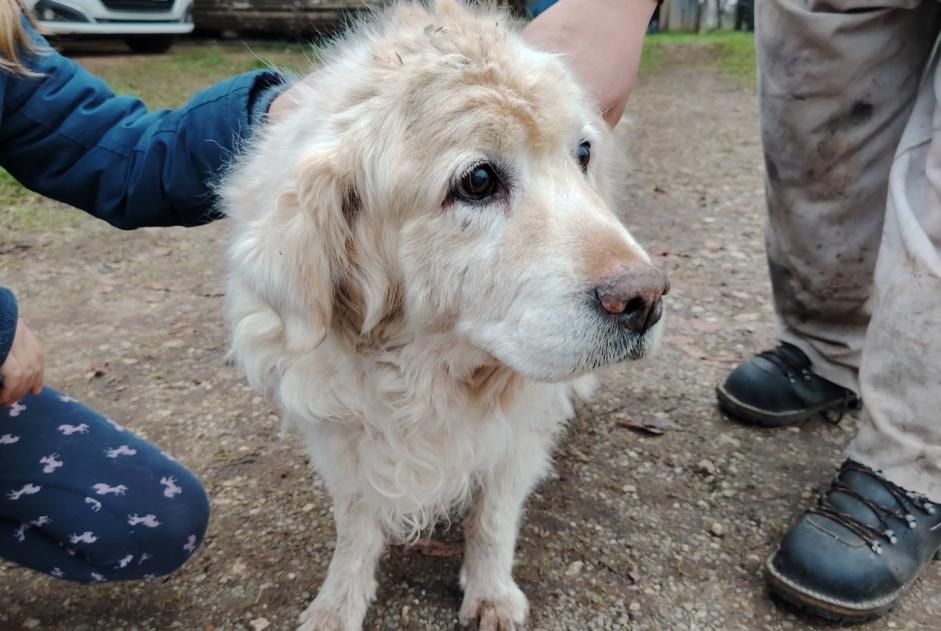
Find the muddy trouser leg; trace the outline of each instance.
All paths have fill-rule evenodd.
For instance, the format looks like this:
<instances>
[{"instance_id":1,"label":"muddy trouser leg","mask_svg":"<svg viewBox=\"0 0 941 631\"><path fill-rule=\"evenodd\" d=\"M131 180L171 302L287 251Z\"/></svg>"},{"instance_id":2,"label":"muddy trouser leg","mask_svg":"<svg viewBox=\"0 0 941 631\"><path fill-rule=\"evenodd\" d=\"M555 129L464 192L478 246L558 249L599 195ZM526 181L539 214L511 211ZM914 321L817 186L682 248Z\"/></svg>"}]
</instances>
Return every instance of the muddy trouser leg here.
<instances>
[{"instance_id":1,"label":"muddy trouser leg","mask_svg":"<svg viewBox=\"0 0 941 631\"><path fill-rule=\"evenodd\" d=\"M10 407L0 407L0 557L30 568L68 580L87 582L141 579L168 574L183 564L202 541L208 520L209 505L204 490L194 475L159 449L91 409L46 386L40 395L29 395Z\"/></svg>"},{"instance_id":2,"label":"muddy trouser leg","mask_svg":"<svg viewBox=\"0 0 941 631\"><path fill-rule=\"evenodd\" d=\"M941 106L941 73L936 52L892 165L886 217L875 273L872 320L867 333L860 376L865 407L860 430L848 450L849 456L884 473L886 477L909 490L920 492L941 503Z\"/></svg>"},{"instance_id":3,"label":"muddy trouser leg","mask_svg":"<svg viewBox=\"0 0 941 631\"><path fill-rule=\"evenodd\" d=\"M757 6L757 35L761 123L766 166L767 223L766 243L780 339L798 346L809 356L818 375L859 393L858 377L865 334L871 313L872 278L883 225L889 171L938 28L939 3L932 0L763 0Z\"/></svg>"}]
</instances>

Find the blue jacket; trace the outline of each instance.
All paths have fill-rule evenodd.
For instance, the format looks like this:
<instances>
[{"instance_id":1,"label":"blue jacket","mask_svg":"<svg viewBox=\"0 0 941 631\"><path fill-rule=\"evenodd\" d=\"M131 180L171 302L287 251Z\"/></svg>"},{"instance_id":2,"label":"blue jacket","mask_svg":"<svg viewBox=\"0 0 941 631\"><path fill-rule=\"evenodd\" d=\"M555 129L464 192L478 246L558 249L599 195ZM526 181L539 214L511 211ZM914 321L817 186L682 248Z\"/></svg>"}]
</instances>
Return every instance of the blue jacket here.
<instances>
[{"instance_id":1,"label":"blue jacket","mask_svg":"<svg viewBox=\"0 0 941 631\"><path fill-rule=\"evenodd\" d=\"M276 72L260 71L236 76L201 91L180 109L149 112L140 99L115 95L104 82L53 50L38 34L29 30L41 53L25 55L23 62L39 76L26 77L0 72L0 165L27 188L79 208L123 230L146 226L199 225L217 218L211 184L280 91L283 80ZM17 312L12 292L0 288L0 365L6 359L15 331Z\"/></svg>"}]
</instances>

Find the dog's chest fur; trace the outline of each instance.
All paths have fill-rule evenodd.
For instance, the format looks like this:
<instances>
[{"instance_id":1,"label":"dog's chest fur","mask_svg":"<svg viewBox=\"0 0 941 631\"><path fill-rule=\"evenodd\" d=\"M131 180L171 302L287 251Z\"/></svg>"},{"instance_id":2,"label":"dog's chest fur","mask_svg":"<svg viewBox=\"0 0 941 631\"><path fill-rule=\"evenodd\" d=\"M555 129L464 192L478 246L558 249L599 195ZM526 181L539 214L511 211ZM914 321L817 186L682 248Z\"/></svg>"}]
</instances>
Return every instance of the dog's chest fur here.
<instances>
[{"instance_id":1,"label":"dog's chest fur","mask_svg":"<svg viewBox=\"0 0 941 631\"><path fill-rule=\"evenodd\" d=\"M480 354L456 347L449 353L417 343L390 352L356 355L340 352L330 340L284 373L280 390L285 417L302 431L315 468L322 475L331 491L359 495L367 506L376 507L386 528L394 535L407 538L429 528L468 501L476 485L484 476L501 475L496 469L509 450L527 458L540 458L548 464L549 451L559 430L572 413L573 386L588 386L587 379L575 384L545 384L526 380L500 366L487 366L470 369L465 367ZM307 390L300 407L287 401L299 386ZM306 385L295 383L303 375Z\"/></svg>"}]
</instances>

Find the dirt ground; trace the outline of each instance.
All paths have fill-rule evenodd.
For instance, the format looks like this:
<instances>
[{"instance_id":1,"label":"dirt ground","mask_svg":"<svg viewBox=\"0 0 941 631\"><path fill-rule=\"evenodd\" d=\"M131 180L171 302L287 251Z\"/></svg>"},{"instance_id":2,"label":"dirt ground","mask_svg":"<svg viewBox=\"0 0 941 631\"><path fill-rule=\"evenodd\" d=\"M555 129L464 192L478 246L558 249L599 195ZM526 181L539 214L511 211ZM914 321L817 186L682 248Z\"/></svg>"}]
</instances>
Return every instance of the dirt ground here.
<instances>
[{"instance_id":1,"label":"dirt ground","mask_svg":"<svg viewBox=\"0 0 941 631\"><path fill-rule=\"evenodd\" d=\"M773 603L764 590L759 568L792 520L833 472L857 422L851 416L838 425L815 421L797 429L756 430L730 422L716 411L713 388L734 363L772 343L771 310L762 243L762 168L754 91L719 73L702 48L674 47L658 71L643 78L632 99L627 137L633 159L622 207L624 220L670 273L666 344L659 359L614 368L596 397L582 405L557 453L555 472L529 499L516 557L516 577L533 605L530 629L831 629ZM291 440L282 440L274 413L224 361L226 339L221 317L224 223L188 231L176 229L121 233L83 216L60 227L8 235L0 244L0 279L18 292L25 315L48 349L48 381L104 411L175 455L202 478L212 499L213 514L208 537L200 552L176 575L149 583L79 586L0 564L0 627L69 630L289 630L323 579L334 539L329 501ZM381 562L379 595L367 621L367 629L456 630L459 556L449 553L461 536L457 530L442 534L444 557L396 547ZM934 564L894 612L862 629L936 629L941 619L941 564ZM635 432L622 424L650 420L669 426L661 436ZM113 57L85 59L88 66L116 63Z\"/></svg>"}]
</instances>

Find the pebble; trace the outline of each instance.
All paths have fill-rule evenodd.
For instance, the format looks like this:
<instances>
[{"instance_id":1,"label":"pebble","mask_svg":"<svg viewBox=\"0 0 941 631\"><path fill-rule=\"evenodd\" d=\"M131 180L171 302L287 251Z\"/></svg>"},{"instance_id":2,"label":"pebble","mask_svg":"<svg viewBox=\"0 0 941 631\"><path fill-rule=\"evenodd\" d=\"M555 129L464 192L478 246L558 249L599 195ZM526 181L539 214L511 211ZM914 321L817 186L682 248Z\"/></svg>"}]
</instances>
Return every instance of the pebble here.
<instances>
[{"instance_id":1,"label":"pebble","mask_svg":"<svg viewBox=\"0 0 941 631\"><path fill-rule=\"evenodd\" d=\"M41 623L40 619L34 618L28 618L23 622L22 627L29 629L33 629L39 627Z\"/></svg>"},{"instance_id":2,"label":"pebble","mask_svg":"<svg viewBox=\"0 0 941 631\"><path fill-rule=\"evenodd\" d=\"M724 433L719 435L716 441L721 447L727 445L735 449L741 448L741 441L735 437L728 433Z\"/></svg>"},{"instance_id":3,"label":"pebble","mask_svg":"<svg viewBox=\"0 0 941 631\"><path fill-rule=\"evenodd\" d=\"M265 618L261 617L251 620L249 623L253 631L262 631L270 626L270 622Z\"/></svg>"},{"instance_id":4,"label":"pebble","mask_svg":"<svg viewBox=\"0 0 941 631\"><path fill-rule=\"evenodd\" d=\"M578 576L581 572L584 566L583 561L573 561L564 572L565 576L572 577Z\"/></svg>"},{"instance_id":5,"label":"pebble","mask_svg":"<svg viewBox=\"0 0 941 631\"><path fill-rule=\"evenodd\" d=\"M716 522L711 525L709 530L710 534L716 537L723 537L725 533L725 527L720 523Z\"/></svg>"},{"instance_id":6,"label":"pebble","mask_svg":"<svg viewBox=\"0 0 941 631\"><path fill-rule=\"evenodd\" d=\"M703 459L699 461L696 467L697 472L705 474L712 477L716 472L716 468L715 464L711 461L707 459Z\"/></svg>"}]
</instances>

